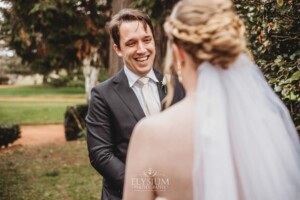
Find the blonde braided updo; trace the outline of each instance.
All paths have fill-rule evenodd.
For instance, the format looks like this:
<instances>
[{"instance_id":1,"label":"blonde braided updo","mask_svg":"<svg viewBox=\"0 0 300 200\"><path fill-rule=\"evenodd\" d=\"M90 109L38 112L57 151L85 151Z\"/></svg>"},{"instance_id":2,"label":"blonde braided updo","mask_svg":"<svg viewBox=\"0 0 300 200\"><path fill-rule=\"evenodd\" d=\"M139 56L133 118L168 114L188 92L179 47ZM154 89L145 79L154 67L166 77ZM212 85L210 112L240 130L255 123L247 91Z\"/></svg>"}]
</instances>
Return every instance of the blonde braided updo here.
<instances>
[{"instance_id":1,"label":"blonde braided updo","mask_svg":"<svg viewBox=\"0 0 300 200\"><path fill-rule=\"evenodd\" d=\"M171 75L174 73L173 60L174 62L171 44L173 42L183 47L187 53L191 56L194 61L199 65L203 62L207 61L218 67L225 69L227 69L231 63L233 63L240 53L245 52L251 57L251 55L246 47L246 41L244 36L245 26L233 9L233 3L229 0L182 0L177 3L173 9L171 15L164 24L164 29L169 39L167 49L164 72L165 76L168 80L167 84L168 88L168 93L165 102L165 107L168 107L172 101L174 93L174 77Z\"/></svg>"},{"instance_id":2,"label":"blonde braided updo","mask_svg":"<svg viewBox=\"0 0 300 200\"><path fill-rule=\"evenodd\" d=\"M170 17L166 21L164 25L165 31L170 39L179 44L187 51L198 64L204 61L212 62L212 64L221 66L223 68L227 68L237 57L240 53L246 51L246 42L244 36L245 29L244 25L234 11L231 1L227 0L183 0L176 4Z\"/></svg>"}]
</instances>

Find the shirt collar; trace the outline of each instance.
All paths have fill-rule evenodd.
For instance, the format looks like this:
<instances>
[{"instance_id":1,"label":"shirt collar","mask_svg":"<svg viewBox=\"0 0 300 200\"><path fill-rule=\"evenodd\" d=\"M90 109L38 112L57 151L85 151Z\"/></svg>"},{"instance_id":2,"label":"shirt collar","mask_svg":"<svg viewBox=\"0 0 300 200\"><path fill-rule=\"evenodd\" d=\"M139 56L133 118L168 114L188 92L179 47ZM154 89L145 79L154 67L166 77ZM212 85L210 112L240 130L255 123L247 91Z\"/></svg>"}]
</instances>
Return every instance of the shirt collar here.
<instances>
[{"instance_id":1,"label":"shirt collar","mask_svg":"<svg viewBox=\"0 0 300 200\"><path fill-rule=\"evenodd\" d=\"M141 78L142 77L136 74L130 70L124 65L124 70L125 74L127 77L130 88L131 87L135 84L137 80ZM151 69L145 77L147 77L154 81L155 82L159 82L153 70L153 68L151 68Z\"/></svg>"}]
</instances>

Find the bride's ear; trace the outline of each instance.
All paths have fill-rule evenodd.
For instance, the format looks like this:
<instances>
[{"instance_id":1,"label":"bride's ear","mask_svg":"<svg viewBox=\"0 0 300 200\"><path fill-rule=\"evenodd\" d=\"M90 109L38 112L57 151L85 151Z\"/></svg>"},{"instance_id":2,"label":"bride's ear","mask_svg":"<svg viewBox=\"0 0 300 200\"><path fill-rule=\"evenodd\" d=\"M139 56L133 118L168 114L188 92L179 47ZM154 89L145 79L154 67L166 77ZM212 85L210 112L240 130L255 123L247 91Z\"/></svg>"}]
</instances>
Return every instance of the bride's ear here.
<instances>
[{"instance_id":1,"label":"bride's ear","mask_svg":"<svg viewBox=\"0 0 300 200\"><path fill-rule=\"evenodd\" d=\"M185 57L184 51L182 47L174 43L173 42L172 46L175 58L177 63L184 63Z\"/></svg>"}]
</instances>

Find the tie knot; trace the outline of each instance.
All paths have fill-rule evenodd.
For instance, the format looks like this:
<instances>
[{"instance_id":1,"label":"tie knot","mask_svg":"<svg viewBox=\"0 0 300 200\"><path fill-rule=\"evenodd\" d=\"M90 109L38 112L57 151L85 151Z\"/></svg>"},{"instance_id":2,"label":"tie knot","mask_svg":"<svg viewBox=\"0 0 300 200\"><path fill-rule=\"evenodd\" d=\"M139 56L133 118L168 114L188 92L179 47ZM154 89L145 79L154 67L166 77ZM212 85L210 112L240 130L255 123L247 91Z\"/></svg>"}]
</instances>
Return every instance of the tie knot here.
<instances>
[{"instance_id":1,"label":"tie knot","mask_svg":"<svg viewBox=\"0 0 300 200\"><path fill-rule=\"evenodd\" d=\"M144 85L148 84L149 80L149 78L147 77L143 77L139 79L140 83L142 83Z\"/></svg>"}]
</instances>

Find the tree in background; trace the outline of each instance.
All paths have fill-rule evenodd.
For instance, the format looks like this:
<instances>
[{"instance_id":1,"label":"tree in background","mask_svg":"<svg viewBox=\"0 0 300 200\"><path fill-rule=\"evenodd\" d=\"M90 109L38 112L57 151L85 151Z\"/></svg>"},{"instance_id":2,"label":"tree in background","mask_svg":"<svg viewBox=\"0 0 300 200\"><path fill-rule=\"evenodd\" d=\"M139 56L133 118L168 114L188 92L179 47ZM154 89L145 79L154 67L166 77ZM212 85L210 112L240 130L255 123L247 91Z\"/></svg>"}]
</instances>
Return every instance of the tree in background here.
<instances>
[{"instance_id":1,"label":"tree in background","mask_svg":"<svg viewBox=\"0 0 300 200\"><path fill-rule=\"evenodd\" d=\"M1 38L7 41L11 49L14 49L17 55L21 57L23 62L30 66L33 71L42 74L46 77L50 72L61 69L66 69L70 77L73 70L82 67L85 76L87 97L89 99L90 88L96 84L100 67L107 66L108 62L108 39L105 30L105 25L110 16L110 0L25 0L5 0L5 2L10 5L9 8L1 10L3 14L3 20L1 28Z\"/></svg>"},{"instance_id":2,"label":"tree in background","mask_svg":"<svg viewBox=\"0 0 300 200\"><path fill-rule=\"evenodd\" d=\"M249 47L254 56L256 62L260 67L263 73L274 90L284 102L288 108L296 126L298 131L300 131L300 86L299 82L300 76L300 9L300 3L296 1L290 0L282 1L284 0L252 0L246 1L238 0L234 0L237 10L244 20L247 27L249 42Z\"/></svg>"}]
</instances>

